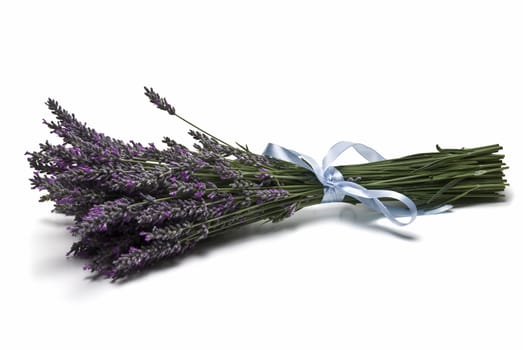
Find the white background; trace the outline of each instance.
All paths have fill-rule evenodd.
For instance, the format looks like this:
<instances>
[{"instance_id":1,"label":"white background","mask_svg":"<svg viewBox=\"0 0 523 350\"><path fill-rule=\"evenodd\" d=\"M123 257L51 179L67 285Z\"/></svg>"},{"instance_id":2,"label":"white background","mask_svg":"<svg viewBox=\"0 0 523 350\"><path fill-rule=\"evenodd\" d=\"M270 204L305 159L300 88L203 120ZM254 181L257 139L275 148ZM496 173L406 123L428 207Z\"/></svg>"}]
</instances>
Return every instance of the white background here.
<instances>
[{"instance_id":1,"label":"white background","mask_svg":"<svg viewBox=\"0 0 523 350\"><path fill-rule=\"evenodd\" d=\"M521 1L260 1L193 1L137 2L3 1L0 5L0 68L3 236L1 250L0 347L4 349L183 348L269 349L274 348L379 349L523 349L523 238L521 230L521 127L516 125L523 115L523 9ZM143 85L152 86L176 105L179 113L227 140L244 142L260 153L268 141L278 143L318 158L337 140L366 142L389 158L433 150L436 142L447 148L502 143L510 169L506 173L511 185L506 203L456 209L445 215L420 217L407 228L398 228L361 208L338 204L308 208L282 224L248 227L226 242L205 246L169 268L156 269L123 285L91 280L78 261L63 257L72 241L65 229L69 219L50 213L51 205L36 202L40 194L29 189L30 170L23 154L51 136L40 122L43 117L51 118L43 102L52 96L89 125L118 138L159 143L164 134L189 143L185 125L151 106L142 94ZM347 155L345 163L357 159Z\"/></svg>"}]
</instances>

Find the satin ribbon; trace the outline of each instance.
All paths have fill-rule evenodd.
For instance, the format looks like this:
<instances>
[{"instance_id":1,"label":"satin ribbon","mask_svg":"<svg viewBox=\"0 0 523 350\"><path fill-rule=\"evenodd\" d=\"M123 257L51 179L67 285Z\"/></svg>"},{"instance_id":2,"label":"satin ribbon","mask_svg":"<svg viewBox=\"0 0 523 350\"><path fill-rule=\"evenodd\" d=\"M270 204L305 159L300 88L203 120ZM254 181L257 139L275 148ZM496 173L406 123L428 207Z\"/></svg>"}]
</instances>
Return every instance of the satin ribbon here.
<instances>
[{"instance_id":1,"label":"satin ribbon","mask_svg":"<svg viewBox=\"0 0 523 350\"><path fill-rule=\"evenodd\" d=\"M407 225L414 221L417 215L431 215L445 212L453 207L450 205L445 205L429 211L424 211L418 210L414 202L409 198L401 193L389 190L369 190L362 186L352 181L346 181L340 171L331 165L341 154L351 148L355 149L363 158L370 162L380 161L386 159L373 149L360 143L341 141L332 146L323 159L321 167L313 158L308 156L272 143L267 145L263 155L289 162L309 170L314 173L317 178L324 188L324 195L322 199L322 203L334 202L341 202L346 195L352 197L371 209L380 212L392 222L401 226ZM405 206L408 211L392 207L383 203L379 198L389 198L397 200ZM409 222L401 222L396 218L401 216L410 216Z\"/></svg>"}]
</instances>

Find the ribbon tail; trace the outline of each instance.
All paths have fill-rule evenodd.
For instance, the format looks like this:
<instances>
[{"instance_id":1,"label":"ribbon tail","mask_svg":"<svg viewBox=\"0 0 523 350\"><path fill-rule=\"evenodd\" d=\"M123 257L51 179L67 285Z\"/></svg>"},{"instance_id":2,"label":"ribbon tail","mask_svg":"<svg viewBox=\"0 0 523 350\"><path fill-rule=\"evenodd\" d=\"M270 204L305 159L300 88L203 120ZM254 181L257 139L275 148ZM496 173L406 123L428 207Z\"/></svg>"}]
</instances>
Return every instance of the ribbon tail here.
<instances>
[{"instance_id":1,"label":"ribbon tail","mask_svg":"<svg viewBox=\"0 0 523 350\"><path fill-rule=\"evenodd\" d=\"M388 218L392 222L400 226L408 225L414 221L418 212L415 203L408 197L398 192L387 190L368 190L362 186L352 182L344 181L336 184L335 187L343 191L345 195L349 196L357 200L369 208L382 214ZM396 215L395 207L387 205L380 200L380 198L391 198L403 204L408 210L403 209L404 213L408 213L407 217L410 216L410 220L406 223L402 222L397 219L400 215Z\"/></svg>"},{"instance_id":2,"label":"ribbon tail","mask_svg":"<svg viewBox=\"0 0 523 350\"><path fill-rule=\"evenodd\" d=\"M429 210L420 210L417 212L421 215L435 215L443 213L448 211L453 208L453 205L447 204L448 205L443 205L437 208L436 208Z\"/></svg>"}]
</instances>

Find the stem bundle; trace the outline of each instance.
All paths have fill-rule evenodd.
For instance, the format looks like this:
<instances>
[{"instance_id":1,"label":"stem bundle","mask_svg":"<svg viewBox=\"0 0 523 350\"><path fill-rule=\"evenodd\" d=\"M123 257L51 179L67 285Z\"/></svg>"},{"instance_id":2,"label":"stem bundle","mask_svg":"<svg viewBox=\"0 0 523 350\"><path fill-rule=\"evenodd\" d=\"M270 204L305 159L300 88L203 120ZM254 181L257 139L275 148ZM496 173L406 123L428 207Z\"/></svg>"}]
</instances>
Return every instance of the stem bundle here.
<instances>
[{"instance_id":1,"label":"stem bundle","mask_svg":"<svg viewBox=\"0 0 523 350\"><path fill-rule=\"evenodd\" d=\"M189 132L198 143L193 151L169 138L164 138L166 149L159 149L152 144L146 145L114 139L89 128L51 99L46 103L57 121L43 122L64 141L60 146L42 142L39 151L27 153L30 166L35 170L31 183L33 188L46 191L41 200L55 202L54 211L74 217L74 223L70 228L71 233L79 238L68 253L89 259L84 268L115 280L124 277L162 260L182 255L203 239L225 233L232 228L260 221L278 221L290 216L302 208L320 203L324 193L323 186L311 171L294 164L250 152L246 146L232 146L191 124L195 129ZM507 184L503 172L506 168L500 145L466 149L440 149L436 152L419 154L384 161L336 167L344 177L368 189L386 189L401 193L413 200L419 208L431 209L446 204L469 204L500 199ZM166 100L150 89L144 92L157 107L185 121ZM346 196L344 202L356 203L355 199Z\"/></svg>"}]
</instances>

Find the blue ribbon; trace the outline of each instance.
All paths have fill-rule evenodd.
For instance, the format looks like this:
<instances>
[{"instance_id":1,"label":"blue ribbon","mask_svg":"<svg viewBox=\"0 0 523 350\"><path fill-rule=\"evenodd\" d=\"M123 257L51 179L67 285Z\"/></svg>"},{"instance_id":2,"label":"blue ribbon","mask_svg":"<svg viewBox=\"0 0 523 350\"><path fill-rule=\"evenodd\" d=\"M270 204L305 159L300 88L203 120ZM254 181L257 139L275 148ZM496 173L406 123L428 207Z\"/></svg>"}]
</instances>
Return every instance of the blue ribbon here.
<instances>
[{"instance_id":1,"label":"blue ribbon","mask_svg":"<svg viewBox=\"0 0 523 350\"><path fill-rule=\"evenodd\" d=\"M414 221L417 215L430 215L442 213L452 208L452 205L444 205L438 208L428 211L424 211L418 210L414 202L409 198L401 193L389 190L369 190L362 186L352 181L346 181L340 171L331 165L338 157L348 149L353 148L364 158L370 162L380 161L386 159L373 149L360 143L341 141L332 146L323 159L322 166L319 166L314 159L308 156L275 144L269 143L263 153L263 155L289 162L309 170L314 173L318 180L324 187L324 195L322 199L322 203L334 202L341 202L346 195L352 197L371 209L380 212L392 222L401 226L407 225ZM379 198L389 198L394 199L402 203L409 210L407 211L398 208L394 208L383 203ZM401 216L410 216L409 222L401 222L396 218Z\"/></svg>"}]
</instances>

